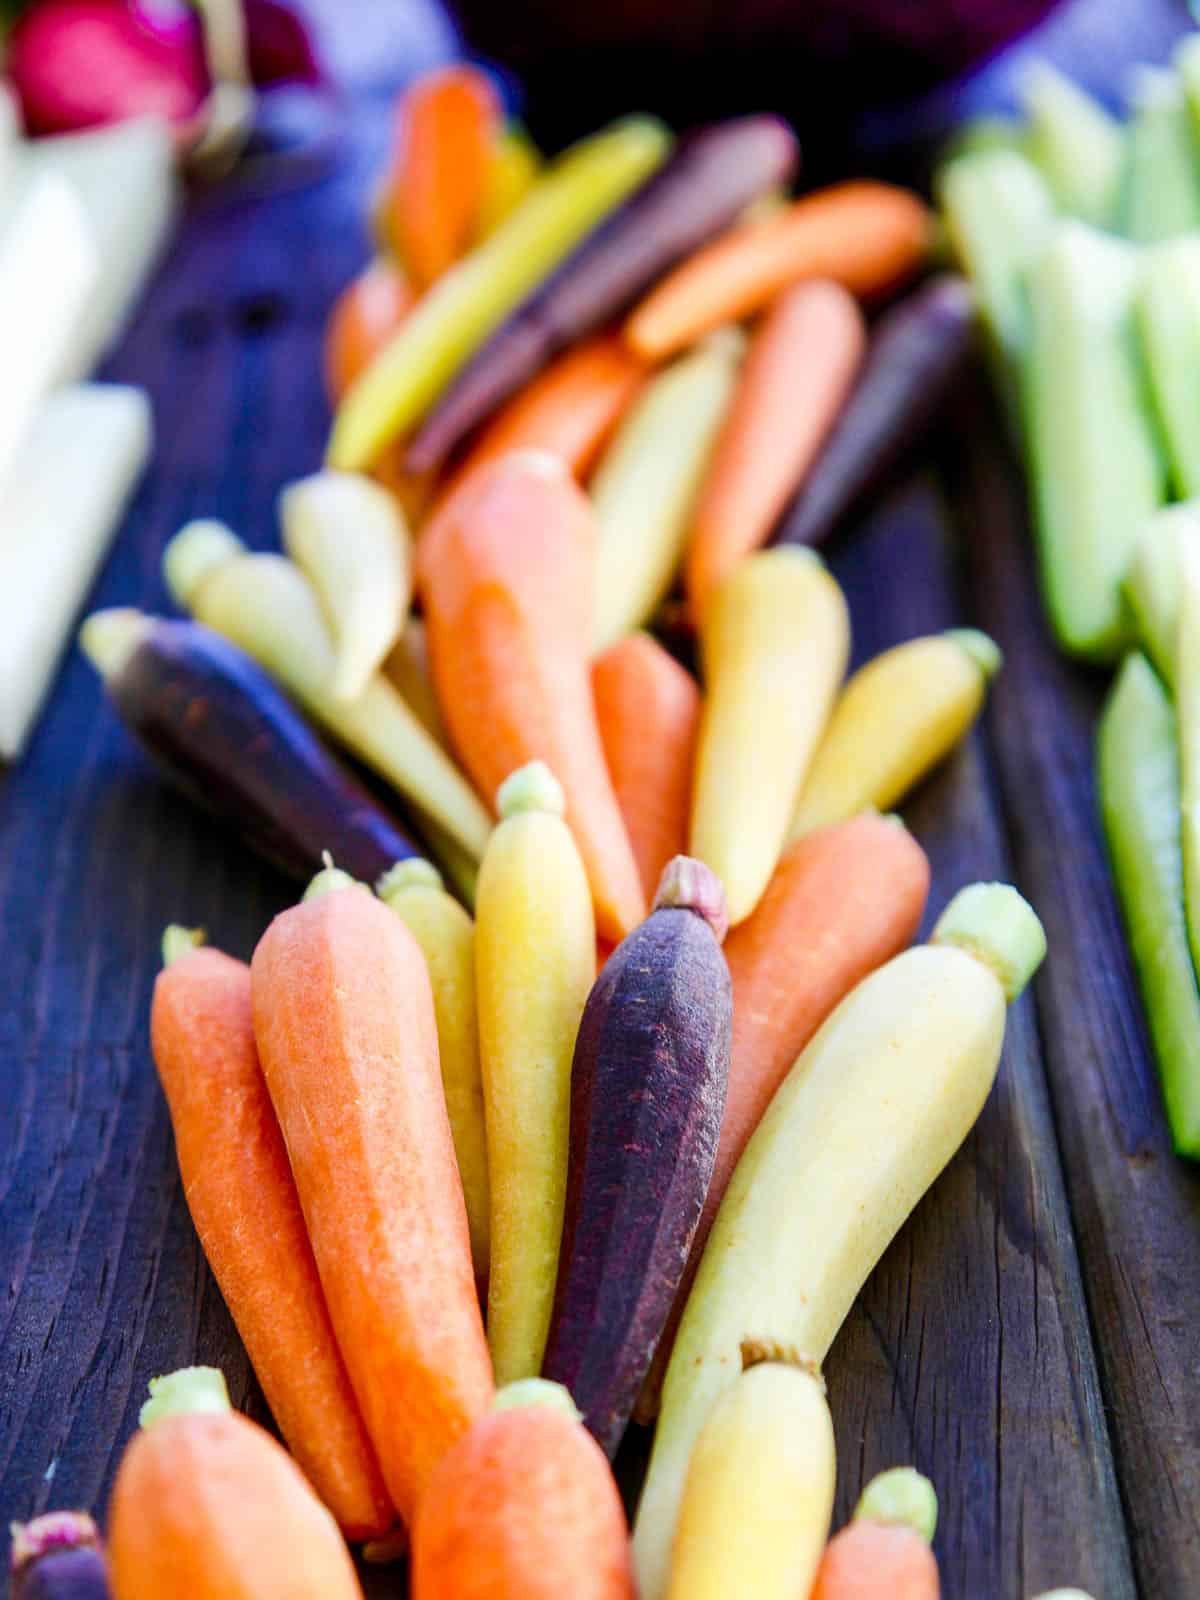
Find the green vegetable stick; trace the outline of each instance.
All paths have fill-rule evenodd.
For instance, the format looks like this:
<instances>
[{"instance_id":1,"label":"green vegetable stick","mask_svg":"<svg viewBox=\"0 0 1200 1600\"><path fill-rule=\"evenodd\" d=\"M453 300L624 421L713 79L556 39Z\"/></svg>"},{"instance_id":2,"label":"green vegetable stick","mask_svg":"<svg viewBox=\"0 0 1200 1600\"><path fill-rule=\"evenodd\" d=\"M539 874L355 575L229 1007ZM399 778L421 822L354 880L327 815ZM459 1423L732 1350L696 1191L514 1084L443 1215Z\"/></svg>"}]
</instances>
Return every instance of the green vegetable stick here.
<instances>
[{"instance_id":1,"label":"green vegetable stick","mask_svg":"<svg viewBox=\"0 0 1200 1600\"><path fill-rule=\"evenodd\" d=\"M370 465L389 441L418 421L460 367L513 308L597 222L663 161L670 139L662 125L646 117L629 118L572 147L549 168L507 220L493 234L433 286L349 392L337 413L327 452L327 465L344 470L360 470Z\"/></svg>"},{"instance_id":2,"label":"green vegetable stick","mask_svg":"<svg viewBox=\"0 0 1200 1600\"><path fill-rule=\"evenodd\" d=\"M1177 640L1176 706L1179 724L1181 803L1181 837L1184 872L1184 901L1190 950L1194 969L1200 956L1200 553L1193 547L1186 550L1179 561L1179 614Z\"/></svg>"},{"instance_id":3,"label":"green vegetable stick","mask_svg":"<svg viewBox=\"0 0 1200 1600\"><path fill-rule=\"evenodd\" d=\"M1195 136L1200 140L1200 33L1193 32L1183 38L1175 51L1173 65L1181 83Z\"/></svg>"},{"instance_id":4,"label":"green vegetable stick","mask_svg":"<svg viewBox=\"0 0 1200 1600\"><path fill-rule=\"evenodd\" d=\"M970 279L989 336L1005 363L1019 363L1028 344L1030 319L1025 273L1044 245L1054 220L1054 202L1041 172L1022 156L1003 149L960 157L942 168L938 180L938 196L955 256Z\"/></svg>"},{"instance_id":5,"label":"green vegetable stick","mask_svg":"<svg viewBox=\"0 0 1200 1600\"><path fill-rule=\"evenodd\" d=\"M1173 482L1181 497L1200 495L1200 237L1191 236L1160 245L1146 255L1138 301L1138 325L1154 403L1166 444Z\"/></svg>"},{"instance_id":6,"label":"green vegetable stick","mask_svg":"<svg viewBox=\"0 0 1200 1600\"><path fill-rule=\"evenodd\" d=\"M1127 166L1123 189L1122 229L1134 242L1154 244L1200 227L1200 179L1189 113L1182 85L1176 75L1164 68L1140 67L1135 75L1131 95L1133 114L1129 127Z\"/></svg>"},{"instance_id":7,"label":"green vegetable stick","mask_svg":"<svg viewBox=\"0 0 1200 1600\"><path fill-rule=\"evenodd\" d=\"M1180 842L1180 786L1176 716L1160 683L1145 657L1135 652L1127 657L1102 716L1097 744L1100 803L1111 861L1156 1055L1174 1146L1179 1154L1200 1159L1200 997L1189 947L1183 900L1184 875Z\"/></svg>"},{"instance_id":8,"label":"green vegetable stick","mask_svg":"<svg viewBox=\"0 0 1200 1600\"><path fill-rule=\"evenodd\" d=\"M1175 683L1181 561L1182 554L1190 545L1200 549L1200 501L1191 501L1161 508L1146 521L1125 581L1124 592L1139 642L1170 689Z\"/></svg>"},{"instance_id":9,"label":"green vegetable stick","mask_svg":"<svg viewBox=\"0 0 1200 1600\"><path fill-rule=\"evenodd\" d=\"M1062 210L1099 227L1111 224L1117 213L1125 161L1125 135L1120 123L1083 89L1047 63L1039 62L1025 74L1020 93L1030 123L1025 148L1048 182Z\"/></svg>"},{"instance_id":10,"label":"green vegetable stick","mask_svg":"<svg viewBox=\"0 0 1200 1600\"><path fill-rule=\"evenodd\" d=\"M1165 497L1164 468L1144 401L1134 336L1133 313L1139 254L1129 245L1074 220L1058 222L1029 276L1032 324L1024 399L1043 591L1053 628L1064 649L1099 662L1111 659L1124 643L1126 626L1120 589L1141 527Z\"/></svg>"}]
</instances>

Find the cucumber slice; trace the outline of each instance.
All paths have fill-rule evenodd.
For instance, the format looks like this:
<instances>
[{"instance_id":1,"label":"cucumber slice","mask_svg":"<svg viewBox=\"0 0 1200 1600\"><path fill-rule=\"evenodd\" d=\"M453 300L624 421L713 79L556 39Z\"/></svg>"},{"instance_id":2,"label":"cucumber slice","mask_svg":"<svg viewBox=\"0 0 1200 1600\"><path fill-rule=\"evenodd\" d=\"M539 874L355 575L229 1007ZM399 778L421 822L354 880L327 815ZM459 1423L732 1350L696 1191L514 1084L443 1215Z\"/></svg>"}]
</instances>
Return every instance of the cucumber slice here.
<instances>
[{"instance_id":1,"label":"cucumber slice","mask_svg":"<svg viewBox=\"0 0 1200 1600\"><path fill-rule=\"evenodd\" d=\"M1099 794L1109 852L1156 1056L1174 1147L1182 1155L1200 1159L1200 997L1189 947L1183 900L1183 866L1180 842L1180 785L1176 716L1160 683L1145 657L1134 652L1126 660L1102 716L1097 743Z\"/></svg>"}]
</instances>

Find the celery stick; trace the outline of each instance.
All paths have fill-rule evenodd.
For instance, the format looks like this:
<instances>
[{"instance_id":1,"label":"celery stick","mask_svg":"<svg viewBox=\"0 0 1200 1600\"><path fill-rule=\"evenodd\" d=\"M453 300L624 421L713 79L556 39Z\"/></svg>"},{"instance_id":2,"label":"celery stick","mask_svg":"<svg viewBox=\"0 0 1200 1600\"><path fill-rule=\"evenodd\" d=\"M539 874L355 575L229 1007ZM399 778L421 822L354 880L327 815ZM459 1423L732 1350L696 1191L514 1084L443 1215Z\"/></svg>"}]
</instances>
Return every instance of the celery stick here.
<instances>
[{"instance_id":1,"label":"celery stick","mask_svg":"<svg viewBox=\"0 0 1200 1600\"><path fill-rule=\"evenodd\" d=\"M66 181L57 174L18 174L0 199L0 480L5 474L46 393L59 377L98 277L98 258L80 201Z\"/></svg>"},{"instance_id":2,"label":"celery stick","mask_svg":"<svg viewBox=\"0 0 1200 1600\"><path fill-rule=\"evenodd\" d=\"M1176 651L1177 662L1176 701L1179 726L1181 797L1181 838L1184 875L1184 901L1190 950L1194 969L1200 956L1200 555L1193 547L1180 560L1179 611Z\"/></svg>"},{"instance_id":3,"label":"celery stick","mask_svg":"<svg viewBox=\"0 0 1200 1600\"><path fill-rule=\"evenodd\" d=\"M1029 122L1026 150L1042 172L1062 210L1098 226L1110 225L1116 216L1125 161L1125 135L1120 122L1085 91L1046 62L1039 62L1027 71L1021 85L1021 96Z\"/></svg>"},{"instance_id":4,"label":"celery stick","mask_svg":"<svg viewBox=\"0 0 1200 1600\"><path fill-rule=\"evenodd\" d=\"M1146 255L1138 298L1138 326L1153 399L1166 446L1174 486L1181 497L1200 495L1200 237L1192 236L1160 245Z\"/></svg>"},{"instance_id":5,"label":"celery stick","mask_svg":"<svg viewBox=\"0 0 1200 1600\"><path fill-rule=\"evenodd\" d=\"M1097 747L1100 804L1113 871L1154 1048L1174 1145L1179 1154L1200 1158L1200 996L1188 943L1183 897L1183 867L1180 840L1181 803L1176 715L1161 685L1144 657L1136 653L1127 657L1101 719Z\"/></svg>"},{"instance_id":6,"label":"celery stick","mask_svg":"<svg viewBox=\"0 0 1200 1600\"><path fill-rule=\"evenodd\" d=\"M1044 594L1051 622L1064 649L1093 660L1110 660L1124 644L1126 625L1120 588L1144 521L1164 499L1164 468L1144 403L1133 334L1133 311L1140 259L1134 247L1073 220L1058 222L1029 276L1032 328L1024 391L1030 469Z\"/></svg>"},{"instance_id":7,"label":"celery stick","mask_svg":"<svg viewBox=\"0 0 1200 1600\"><path fill-rule=\"evenodd\" d=\"M350 391L336 416L327 454L327 465L346 470L360 470L370 465L389 441L418 421L452 377L495 327L595 224L663 161L670 138L660 124L649 118L630 118L576 145L551 165L503 225L427 292L394 337Z\"/></svg>"},{"instance_id":8,"label":"celery stick","mask_svg":"<svg viewBox=\"0 0 1200 1600\"><path fill-rule=\"evenodd\" d=\"M78 608L87 593L150 450L151 422L148 401L140 390L108 385L89 385L57 391L39 412L0 488L0 595L8 609L0 634L0 757L11 759L20 753L49 683Z\"/></svg>"},{"instance_id":9,"label":"celery stick","mask_svg":"<svg viewBox=\"0 0 1200 1600\"><path fill-rule=\"evenodd\" d=\"M1174 74L1162 68L1141 67L1134 78L1131 96L1133 115L1129 126L1127 170L1123 188L1122 229L1135 242L1154 244L1200 227L1200 177L1189 114L1182 86Z\"/></svg>"},{"instance_id":10,"label":"celery stick","mask_svg":"<svg viewBox=\"0 0 1200 1600\"><path fill-rule=\"evenodd\" d=\"M1186 553L1194 547L1200 554L1200 500L1171 505L1155 512L1144 525L1123 587L1139 642L1170 689L1176 679L1176 654L1181 570Z\"/></svg>"},{"instance_id":11,"label":"celery stick","mask_svg":"<svg viewBox=\"0 0 1200 1600\"><path fill-rule=\"evenodd\" d=\"M1200 141L1200 33L1192 32L1182 39L1174 54L1173 65L1181 83L1195 138Z\"/></svg>"},{"instance_id":12,"label":"celery stick","mask_svg":"<svg viewBox=\"0 0 1200 1600\"><path fill-rule=\"evenodd\" d=\"M165 243L178 203L172 136L167 122L149 117L125 122L107 128L26 142L20 149L20 167L29 174L54 174L65 180L76 193L87 219L100 261L96 282L57 375L62 382L88 374L121 330Z\"/></svg>"},{"instance_id":13,"label":"celery stick","mask_svg":"<svg viewBox=\"0 0 1200 1600\"><path fill-rule=\"evenodd\" d=\"M1054 220L1054 203L1042 175L1029 161L1009 151L997 150L960 157L941 169L938 179L938 195L954 253L971 281L988 335L1006 362L1018 364L1029 338L1029 307L1024 275L1043 247Z\"/></svg>"}]
</instances>

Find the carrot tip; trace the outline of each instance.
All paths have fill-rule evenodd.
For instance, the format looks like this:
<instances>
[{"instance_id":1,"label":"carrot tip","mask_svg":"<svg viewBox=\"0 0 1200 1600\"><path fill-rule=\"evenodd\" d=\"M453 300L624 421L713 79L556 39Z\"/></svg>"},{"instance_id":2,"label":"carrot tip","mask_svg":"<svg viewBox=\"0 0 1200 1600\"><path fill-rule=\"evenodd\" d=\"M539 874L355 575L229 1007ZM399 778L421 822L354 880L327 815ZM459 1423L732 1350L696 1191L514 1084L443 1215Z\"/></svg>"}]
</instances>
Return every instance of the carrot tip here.
<instances>
[{"instance_id":1,"label":"carrot tip","mask_svg":"<svg viewBox=\"0 0 1200 1600\"><path fill-rule=\"evenodd\" d=\"M324 867L315 875L306 888L301 903L316 899L328 893L358 887L358 881L345 871L336 867L329 852L323 852Z\"/></svg>"},{"instance_id":2,"label":"carrot tip","mask_svg":"<svg viewBox=\"0 0 1200 1600\"><path fill-rule=\"evenodd\" d=\"M433 863L421 857L412 857L397 862L380 877L375 886L378 897L389 905L407 889L414 887L442 889L445 884L442 875Z\"/></svg>"},{"instance_id":3,"label":"carrot tip","mask_svg":"<svg viewBox=\"0 0 1200 1600\"><path fill-rule=\"evenodd\" d=\"M543 761L535 760L516 770L501 784L496 797L496 808L501 818L506 819L524 812L534 811L547 812L561 817L565 815L566 806L563 789L548 765Z\"/></svg>"},{"instance_id":4,"label":"carrot tip","mask_svg":"<svg viewBox=\"0 0 1200 1600\"><path fill-rule=\"evenodd\" d=\"M207 937L205 928L188 928L172 923L164 931L161 944L163 967L169 967L188 953L204 944Z\"/></svg>"},{"instance_id":5,"label":"carrot tip","mask_svg":"<svg viewBox=\"0 0 1200 1600\"><path fill-rule=\"evenodd\" d=\"M97 611L87 618L80 628L78 640L81 649L105 683L119 675L153 625L151 618L133 607L114 607Z\"/></svg>"},{"instance_id":6,"label":"carrot tip","mask_svg":"<svg viewBox=\"0 0 1200 1600\"><path fill-rule=\"evenodd\" d=\"M946 637L955 643L973 662L986 680L991 680L1003 666L1003 655L1000 649L988 635L976 629L963 628L947 630Z\"/></svg>"},{"instance_id":7,"label":"carrot tip","mask_svg":"<svg viewBox=\"0 0 1200 1600\"><path fill-rule=\"evenodd\" d=\"M653 903L653 910L673 908L691 911L708 923L718 943L723 943L728 930L729 921L725 892L720 880L710 867L698 859L684 855L676 855L664 868Z\"/></svg>"},{"instance_id":8,"label":"carrot tip","mask_svg":"<svg viewBox=\"0 0 1200 1600\"><path fill-rule=\"evenodd\" d=\"M1005 884L974 883L959 891L941 915L933 931L931 943L958 946L987 966L999 980L1010 1002L1021 993L1042 962L1047 948L1044 930L1036 914L1015 888Z\"/></svg>"},{"instance_id":9,"label":"carrot tip","mask_svg":"<svg viewBox=\"0 0 1200 1600\"><path fill-rule=\"evenodd\" d=\"M139 1425L145 1429L168 1417L200 1413L219 1414L229 1412L232 1408L224 1375L218 1368L197 1366L180 1369L170 1374L151 1379L149 1383L150 1399L143 1404L139 1414Z\"/></svg>"},{"instance_id":10,"label":"carrot tip","mask_svg":"<svg viewBox=\"0 0 1200 1600\"><path fill-rule=\"evenodd\" d=\"M577 1422L582 1421L582 1415L577 1408L569 1391L564 1385L554 1381L533 1377L512 1382L498 1390L492 1404L492 1411L502 1411L533 1407L542 1407L558 1411Z\"/></svg>"},{"instance_id":11,"label":"carrot tip","mask_svg":"<svg viewBox=\"0 0 1200 1600\"><path fill-rule=\"evenodd\" d=\"M230 528L215 519L200 519L188 523L175 534L164 551L163 566L165 580L173 601L188 611L202 583L211 571L246 551L246 546Z\"/></svg>"},{"instance_id":12,"label":"carrot tip","mask_svg":"<svg viewBox=\"0 0 1200 1600\"><path fill-rule=\"evenodd\" d=\"M897 1467L878 1474L866 1486L853 1513L853 1520L909 1527L929 1543L933 1541L938 1519L938 1498L932 1482L913 1467Z\"/></svg>"}]
</instances>

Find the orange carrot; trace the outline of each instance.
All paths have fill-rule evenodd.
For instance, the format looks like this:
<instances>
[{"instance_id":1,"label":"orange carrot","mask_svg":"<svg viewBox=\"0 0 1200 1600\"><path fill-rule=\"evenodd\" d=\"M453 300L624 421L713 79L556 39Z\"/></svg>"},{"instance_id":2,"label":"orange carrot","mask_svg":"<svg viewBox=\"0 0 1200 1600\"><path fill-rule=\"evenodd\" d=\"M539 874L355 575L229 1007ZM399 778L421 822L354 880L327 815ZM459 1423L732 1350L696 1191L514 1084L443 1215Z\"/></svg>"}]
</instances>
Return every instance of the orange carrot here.
<instances>
[{"instance_id":1,"label":"orange carrot","mask_svg":"<svg viewBox=\"0 0 1200 1600\"><path fill-rule=\"evenodd\" d=\"M627 1527L619 1495L604 1453L577 1419L565 1390L537 1379L501 1390L497 1399L506 1406L483 1418L443 1461L420 1505L413 1536L412 1600L629 1600L634 1596ZM540 1398L540 1391L560 1391L562 1406ZM530 1394L530 1403L520 1404L523 1390Z\"/></svg>"},{"instance_id":2,"label":"orange carrot","mask_svg":"<svg viewBox=\"0 0 1200 1600\"><path fill-rule=\"evenodd\" d=\"M491 800L508 775L536 758L548 764L564 788L569 822L586 867L600 933L619 940L646 915L636 862L605 761L591 691L589 667L596 532L591 506L560 460L543 452L521 451L505 455L475 471L430 524L419 546L418 565L435 686L454 747L480 792Z\"/></svg>"},{"instance_id":3,"label":"orange carrot","mask_svg":"<svg viewBox=\"0 0 1200 1600\"><path fill-rule=\"evenodd\" d=\"M433 282L467 250L475 234L491 172L492 153L502 128L502 111L493 80L479 68L461 63L422 75L400 98L395 155L386 182L384 204L401 257L419 287Z\"/></svg>"},{"instance_id":4,"label":"orange carrot","mask_svg":"<svg viewBox=\"0 0 1200 1600\"><path fill-rule=\"evenodd\" d=\"M561 458L573 474L582 479L645 378L645 367L618 337L602 336L581 343L555 360L483 428L449 481L446 492L458 487L472 469L509 451L522 448L542 449Z\"/></svg>"},{"instance_id":5,"label":"orange carrot","mask_svg":"<svg viewBox=\"0 0 1200 1600\"><path fill-rule=\"evenodd\" d=\"M151 1013L152 1050L171 1115L185 1197L207 1259L236 1324L279 1430L311 1483L351 1539L375 1537L391 1526L395 1518L334 1337L282 1137L258 1060L253 1034L250 967L213 949L193 948L172 960L183 930L169 930L163 945L169 964L156 980Z\"/></svg>"},{"instance_id":6,"label":"orange carrot","mask_svg":"<svg viewBox=\"0 0 1200 1600\"><path fill-rule=\"evenodd\" d=\"M152 1383L153 1398L143 1410L143 1426L124 1452L109 1506L109 1553L114 1600L257 1600L268 1595L297 1600L361 1600L362 1593L346 1546L335 1523L288 1454L264 1429L231 1409L219 1371L191 1368ZM298 1348L296 1362L307 1359Z\"/></svg>"},{"instance_id":7,"label":"orange carrot","mask_svg":"<svg viewBox=\"0 0 1200 1600\"><path fill-rule=\"evenodd\" d=\"M816 277L831 278L858 295L869 296L894 287L918 268L931 244L931 217L920 198L907 191L867 179L836 185L800 199L778 213L739 225L688 259L650 292L627 320L624 334L634 351L648 361L660 361L724 322L741 320L759 311L791 284Z\"/></svg>"},{"instance_id":8,"label":"orange carrot","mask_svg":"<svg viewBox=\"0 0 1200 1600\"><path fill-rule=\"evenodd\" d=\"M473 1277L466 1213L442 1088L430 978L418 945L399 918L361 886L333 889L276 916L252 959L254 1025L263 1068L285 1140L331 1319L392 1499L407 1522L437 1461L491 1401L492 1375Z\"/></svg>"},{"instance_id":9,"label":"orange carrot","mask_svg":"<svg viewBox=\"0 0 1200 1600\"><path fill-rule=\"evenodd\" d=\"M941 1591L936 1560L927 1541L911 1527L856 1520L841 1530L827 1545L810 1600L938 1600Z\"/></svg>"},{"instance_id":10,"label":"orange carrot","mask_svg":"<svg viewBox=\"0 0 1200 1600\"><path fill-rule=\"evenodd\" d=\"M638 1404L639 1421L653 1416L678 1322L721 1201L740 1156L786 1074L827 1016L861 979L905 948L915 936L929 891L930 868L922 848L899 822L868 813L805 836L785 851L755 912L728 934L724 947L733 985L733 1031L726 1101L713 1175L674 1310Z\"/></svg>"},{"instance_id":11,"label":"orange carrot","mask_svg":"<svg viewBox=\"0 0 1200 1600\"><path fill-rule=\"evenodd\" d=\"M708 468L694 513L685 566L685 585L693 612L699 620L712 592L743 556L765 543L775 523L817 455L849 391L866 346L865 322L852 295L835 282L818 281L795 285L775 302L754 338Z\"/></svg>"},{"instance_id":12,"label":"orange carrot","mask_svg":"<svg viewBox=\"0 0 1200 1600\"><path fill-rule=\"evenodd\" d=\"M386 447L369 470L368 475L393 494L406 518L419 535L423 523L428 516L436 490L436 478L434 474L412 473L404 463L404 441L396 441Z\"/></svg>"},{"instance_id":13,"label":"orange carrot","mask_svg":"<svg viewBox=\"0 0 1200 1600\"><path fill-rule=\"evenodd\" d=\"M652 899L667 861L686 851L692 777L701 706L700 690L691 675L648 634L637 633L626 636L596 658L592 667L592 686L603 749L616 794L631 840L646 898Z\"/></svg>"},{"instance_id":14,"label":"orange carrot","mask_svg":"<svg viewBox=\"0 0 1200 1600\"><path fill-rule=\"evenodd\" d=\"M326 325L324 358L326 386L332 404L337 404L351 385L396 330L416 299L415 292L403 271L395 262L382 256L371 260L358 276L345 287L335 302Z\"/></svg>"}]
</instances>

